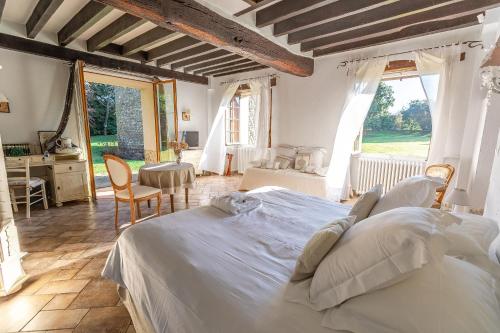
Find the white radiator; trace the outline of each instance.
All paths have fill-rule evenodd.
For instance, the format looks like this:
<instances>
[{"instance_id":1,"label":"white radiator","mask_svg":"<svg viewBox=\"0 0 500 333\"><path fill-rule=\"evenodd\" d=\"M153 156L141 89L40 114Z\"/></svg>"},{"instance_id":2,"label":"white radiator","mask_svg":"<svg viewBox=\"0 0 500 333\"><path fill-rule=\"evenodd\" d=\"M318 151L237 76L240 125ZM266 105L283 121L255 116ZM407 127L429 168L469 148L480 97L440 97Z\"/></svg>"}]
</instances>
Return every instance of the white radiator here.
<instances>
[{"instance_id":1,"label":"white radiator","mask_svg":"<svg viewBox=\"0 0 500 333\"><path fill-rule=\"evenodd\" d=\"M359 159L357 186L356 192L361 195L377 184L382 184L384 194L401 180L412 176L424 174L425 170L426 161L420 160L400 159L385 157L379 157L363 155Z\"/></svg>"},{"instance_id":2,"label":"white radiator","mask_svg":"<svg viewBox=\"0 0 500 333\"><path fill-rule=\"evenodd\" d=\"M250 162L254 161L255 160L256 148L254 147L246 146L242 146L237 149L237 167L238 173L243 174L246 169L250 166Z\"/></svg>"}]
</instances>

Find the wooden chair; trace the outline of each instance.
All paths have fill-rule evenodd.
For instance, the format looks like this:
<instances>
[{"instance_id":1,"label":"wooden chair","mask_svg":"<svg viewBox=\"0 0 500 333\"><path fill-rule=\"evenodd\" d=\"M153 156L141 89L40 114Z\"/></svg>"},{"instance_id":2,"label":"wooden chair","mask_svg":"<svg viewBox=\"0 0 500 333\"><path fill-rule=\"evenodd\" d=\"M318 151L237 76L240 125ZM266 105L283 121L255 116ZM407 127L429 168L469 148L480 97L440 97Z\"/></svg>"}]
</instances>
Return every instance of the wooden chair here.
<instances>
[{"instance_id":1,"label":"wooden chair","mask_svg":"<svg viewBox=\"0 0 500 333\"><path fill-rule=\"evenodd\" d=\"M115 226L118 226L118 202L124 202L129 203L130 207L131 224L135 224L136 220L136 208L138 218L144 220L154 216L160 216L161 208L161 201L162 191L157 188L139 185L132 185L132 171L125 161L113 155L105 155L103 156L108 174L112 185L115 197ZM155 198L157 199L157 213L154 215L148 216L142 219L142 216L140 206L140 202L144 201L148 201Z\"/></svg>"},{"instance_id":2,"label":"wooden chair","mask_svg":"<svg viewBox=\"0 0 500 333\"><path fill-rule=\"evenodd\" d=\"M454 174L455 169L452 165L448 164L433 164L435 165L430 165L426 168L425 175L432 177L438 177L444 179L444 186L436 190L436 198L434 203L432 207L435 208L440 208L448 186Z\"/></svg>"},{"instance_id":3,"label":"wooden chair","mask_svg":"<svg viewBox=\"0 0 500 333\"><path fill-rule=\"evenodd\" d=\"M48 209L48 205L46 193L45 180L41 178L30 176L30 159L26 158L24 162L25 163L7 164L6 167L7 174L22 174L22 176L8 177L7 182L8 181L10 196L14 212L18 212L18 204L26 204L26 218L30 219L30 206L43 200L43 205L45 210ZM22 191L24 194L20 195L16 195L16 190ZM40 189L37 192L32 192L38 188ZM24 199L24 201L19 201L16 199ZM35 201L31 199L35 197Z\"/></svg>"}]
</instances>

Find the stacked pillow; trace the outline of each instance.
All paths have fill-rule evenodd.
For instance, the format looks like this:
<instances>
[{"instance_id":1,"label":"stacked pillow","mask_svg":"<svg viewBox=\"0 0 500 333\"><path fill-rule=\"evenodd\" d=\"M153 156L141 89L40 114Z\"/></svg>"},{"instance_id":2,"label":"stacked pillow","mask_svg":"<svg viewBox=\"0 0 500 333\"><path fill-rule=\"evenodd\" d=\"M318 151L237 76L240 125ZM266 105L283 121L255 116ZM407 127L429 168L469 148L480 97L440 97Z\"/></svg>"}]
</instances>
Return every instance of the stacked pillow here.
<instances>
[{"instance_id":1,"label":"stacked pillow","mask_svg":"<svg viewBox=\"0 0 500 333\"><path fill-rule=\"evenodd\" d=\"M324 148L316 147L297 147L284 144L280 144L273 150L276 157L269 159L264 159L252 162L251 165L255 167L270 169L295 169L303 172L320 174L324 176L324 167L323 169L324 158L326 151Z\"/></svg>"},{"instance_id":2,"label":"stacked pillow","mask_svg":"<svg viewBox=\"0 0 500 333\"><path fill-rule=\"evenodd\" d=\"M379 332L437 332L496 332L500 326L500 306L495 294L497 290L495 278L500 280L500 266L489 261L487 253L489 244L498 235L498 227L496 223L487 219L468 215L458 216L435 209L414 207L402 207L373 215L351 226L347 223L337 227L337 234L342 236L322 246L317 244L308 250L321 249L316 257L308 252L307 257L316 259L304 275L295 275L303 264L304 254L299 258L293 278L287 289L286 298L290 301L303 304L317 311L325 311L321 325L337 330L345 330L358 333ZM354 221L353 216L342 221ZM312 239L321 240L316 234ZM332 248L325 254L326 248Z\"/></svg>"}]
</instances>

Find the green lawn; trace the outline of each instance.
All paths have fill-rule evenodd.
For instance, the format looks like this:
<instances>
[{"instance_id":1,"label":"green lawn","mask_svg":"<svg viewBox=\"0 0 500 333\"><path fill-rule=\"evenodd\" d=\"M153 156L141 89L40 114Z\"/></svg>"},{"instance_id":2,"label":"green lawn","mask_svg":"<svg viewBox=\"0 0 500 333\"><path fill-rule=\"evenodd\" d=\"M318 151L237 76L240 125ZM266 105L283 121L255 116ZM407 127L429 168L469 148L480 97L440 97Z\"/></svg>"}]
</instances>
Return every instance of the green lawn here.
<instances>
[{"instance_id":1,"label":"green lawn","mask_svg":"<svg viewBox=\"0 0 500 333\"><path fill-rule=\"evenodd\" d=\"M94 170L94 174L100 176L107 175L107 173L102 156L104 152L108 151L113 148L118 146L116 135L109 135L107 136L102 135L98 136L91 136L91 145L93 162ZM125 160L131 168L133 173L137 173L141 166L146 163L142 160Z\"/></svg>"},{"instance_id":2,"label":"green lawn","mask_svg":"<svg viewBox=\"0 0 500 333\"><path fill-rule=\"evenodd\" d=\"M370 132L364 133L362 141L362 153L373 153L422 158L427 158L430 141L431 133L408 132L400 131L388 131Z\"/></svg>"}]
</instances>

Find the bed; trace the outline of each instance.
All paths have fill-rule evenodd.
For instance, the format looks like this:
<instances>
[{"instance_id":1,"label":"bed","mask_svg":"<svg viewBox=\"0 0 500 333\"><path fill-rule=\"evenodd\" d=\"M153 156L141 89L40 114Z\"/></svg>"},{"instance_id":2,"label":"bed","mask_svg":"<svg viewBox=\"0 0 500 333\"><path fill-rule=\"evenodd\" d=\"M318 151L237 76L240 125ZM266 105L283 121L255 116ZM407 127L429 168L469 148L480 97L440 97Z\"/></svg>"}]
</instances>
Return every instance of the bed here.
<instances>
[{"instance_id":1,"label":"bed","mask_svg":"<svg viewBox=\"0 0 500 333\"><path fill-rule=\"evenodd\" d=\"M328 329L320 326L321 314L301 305L284 301L282 294L292 272L297 258L306 242L317 228L349 213L350 207L282 189L273 187L267 187L250 192L264 201L261 209L238 216L231 216L213 207L202 207L156 218L131 227L120 236L108 259L102 275L118 283L120 296L130 312L138 332L249 332L284 332L333 333Z\"/></svg>"}]
</instances>

